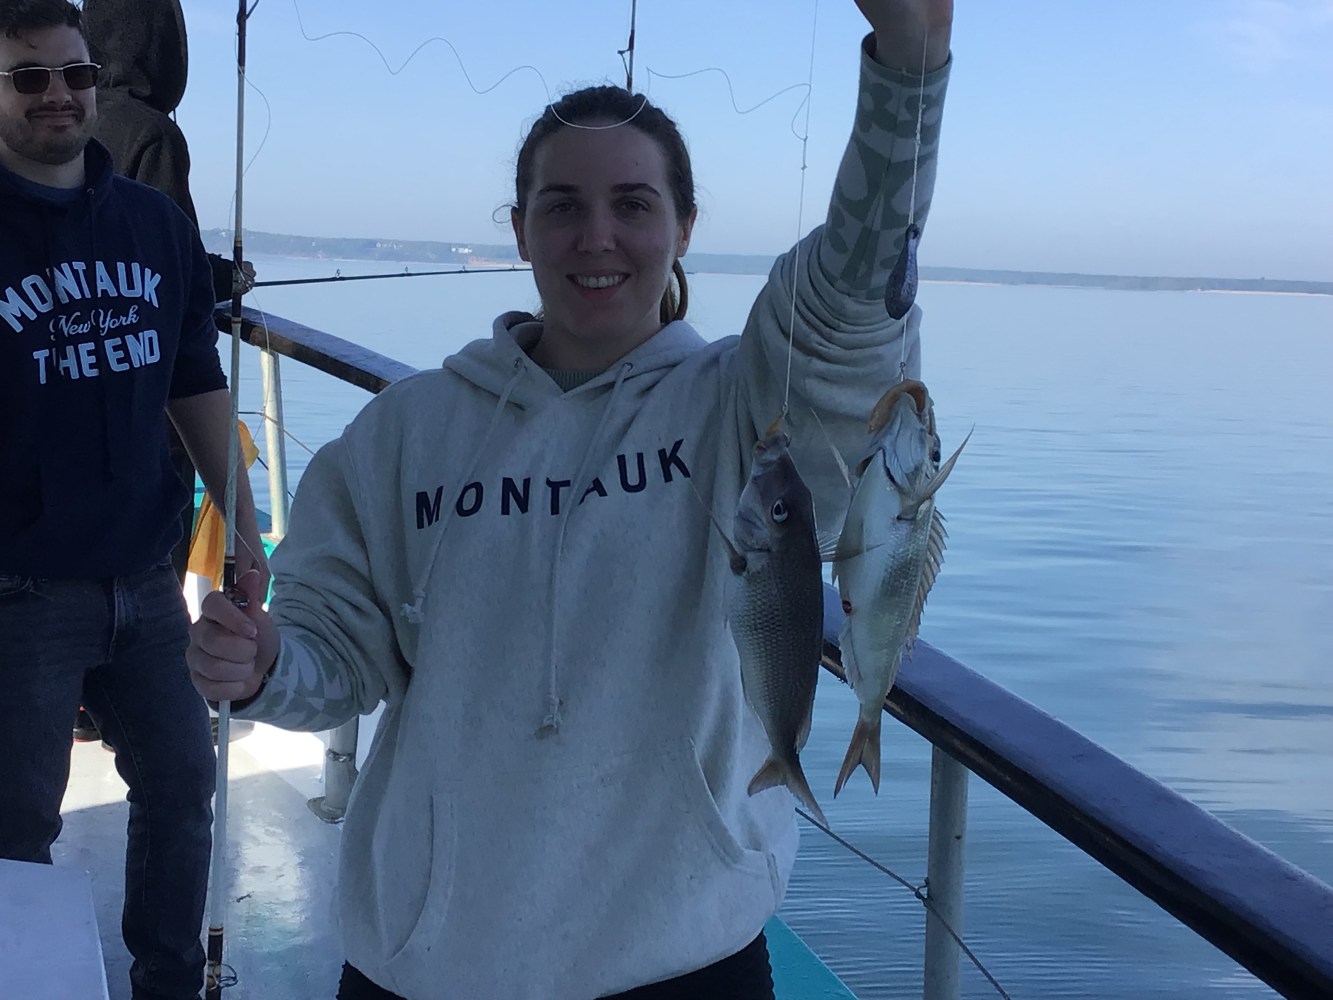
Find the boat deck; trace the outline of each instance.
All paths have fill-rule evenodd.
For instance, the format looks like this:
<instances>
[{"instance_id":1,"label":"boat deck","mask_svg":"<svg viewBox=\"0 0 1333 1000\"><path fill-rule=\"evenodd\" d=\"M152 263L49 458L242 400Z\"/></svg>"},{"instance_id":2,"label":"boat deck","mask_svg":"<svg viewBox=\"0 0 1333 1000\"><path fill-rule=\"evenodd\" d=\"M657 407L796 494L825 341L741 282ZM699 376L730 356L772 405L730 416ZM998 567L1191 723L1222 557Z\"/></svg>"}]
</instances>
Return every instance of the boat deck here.
<instances>
[{"instance_id":1,"label":"boat deck","mask_svg":"<svg viewBox=\"0 0 1333 1000\"><path fill-rule=\"evenodd\" d=\"M223 991L227 1000L333 1000L342 960L332 926L331 911L341 828L318 820L306 802L322 793L323 741L308 734L291 734L262 725L234 721L231 743L228 819L229 895L225 924L225 962L236 972L237 984ZM73 744L70 782L63 808L65 828L53 852L56 866L88 871L111 1000L129 1000L129 957L120 938L124 837L128 808L123 784L100 742ZM785 925L775 919L767 930L779 1000L854 1000L853 995ZM65 945L52 941L52 964Z\"/></svg>"}]
</instances>

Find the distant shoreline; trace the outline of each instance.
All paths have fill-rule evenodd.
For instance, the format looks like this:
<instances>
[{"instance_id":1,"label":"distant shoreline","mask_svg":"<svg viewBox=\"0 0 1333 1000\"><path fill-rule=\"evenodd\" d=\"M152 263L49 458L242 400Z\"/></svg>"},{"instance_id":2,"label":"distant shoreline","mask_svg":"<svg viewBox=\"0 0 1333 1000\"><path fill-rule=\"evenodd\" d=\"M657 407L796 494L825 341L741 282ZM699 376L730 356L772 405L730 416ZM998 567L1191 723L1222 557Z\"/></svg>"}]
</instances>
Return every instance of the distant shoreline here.
<instances>
[{"instance_id":1,"label":"distant shoreline","mask_svg":"<svg viewBox=\"0 0 1333 1000\"><path fill-rule=\"evenodd\" d=\"M248 254L303 261L353 261L386 265L422 264L462 270L529 270L512 245L348 238L325 238L247 231L244 248ZM1200 277L1132 276L921 266L920 278L923 283L1005 286L1024 285L1135 291L1178 291L1319 296L1333 296L1333 283L1261 278L1247 279ZM767 276L776 257L760 255L692 253L682 259L687 273ZM232 250L229 230L203 230L204 245L212 252L229 256Z\"/></svg>"}]
</instances>

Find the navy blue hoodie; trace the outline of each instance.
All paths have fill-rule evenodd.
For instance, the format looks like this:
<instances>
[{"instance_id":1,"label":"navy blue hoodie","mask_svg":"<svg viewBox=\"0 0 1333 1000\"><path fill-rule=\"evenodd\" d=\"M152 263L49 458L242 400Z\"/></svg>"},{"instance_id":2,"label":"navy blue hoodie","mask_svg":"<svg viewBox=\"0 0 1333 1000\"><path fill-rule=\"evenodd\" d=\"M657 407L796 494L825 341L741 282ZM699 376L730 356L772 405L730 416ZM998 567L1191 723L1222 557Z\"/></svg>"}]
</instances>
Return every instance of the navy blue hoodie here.
<instances>
[{"instance_id":1,"label":"navy blue hoodie","mask_svg":"<svg viewBox=\"0 0 1333 1000\"><path fill-rule=\"evenodd\" d=\"M93 141L85 152L87 183L74 201L62 201L0 167L0 572L52 578L99 578L138 572L165 560L180 533L178 515L192 494L175 474L169 458L166 401L227 387L217 351L210 266L193 225L168 197L142 184L113 175L110 155Z\"/></svg>"}]
</instances>

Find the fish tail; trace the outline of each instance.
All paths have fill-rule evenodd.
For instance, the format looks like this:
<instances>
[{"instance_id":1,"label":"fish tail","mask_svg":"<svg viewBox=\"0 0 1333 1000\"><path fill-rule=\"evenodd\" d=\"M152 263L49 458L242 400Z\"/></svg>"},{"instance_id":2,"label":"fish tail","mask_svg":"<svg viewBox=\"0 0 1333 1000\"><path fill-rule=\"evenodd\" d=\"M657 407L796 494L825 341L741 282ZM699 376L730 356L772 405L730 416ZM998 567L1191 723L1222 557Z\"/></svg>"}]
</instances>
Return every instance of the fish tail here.
<instances>
[{"instance_id":1,"label":"fish tail","mask_svg":"<svg viewBox=\"0 0 1333 1000\"><path fill-rule=\"evenodd\" d=\"M827 826L828 822L816 800L805 776L798 757L793 754L789 761L771 755L752 779L747 790L751 797L761 791L781 785L786 787L823 825Z\"/></svg>"},{"instance_id":2,"label":"fish tail","mask_svg":"<svg viewBox=\"0 0 1333 1000\"><path fill-rule=\"evenodd\" d=\"M874 791L878 795L881 765L880 739L881 735L881 717L877 714L873 719L867 720L859 717L853 732L851 740L835 786L835 798L858 765L864 767L871 781Z\"/></svg>"}]
</instances>

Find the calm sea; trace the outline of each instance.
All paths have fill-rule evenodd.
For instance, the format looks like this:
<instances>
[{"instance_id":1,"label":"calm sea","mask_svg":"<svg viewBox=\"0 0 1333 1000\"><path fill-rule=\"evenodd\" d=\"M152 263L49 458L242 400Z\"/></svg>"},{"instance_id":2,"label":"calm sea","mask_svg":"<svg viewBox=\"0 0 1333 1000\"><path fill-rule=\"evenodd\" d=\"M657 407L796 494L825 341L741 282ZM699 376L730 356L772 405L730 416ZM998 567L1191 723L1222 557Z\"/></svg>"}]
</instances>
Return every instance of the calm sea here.
<instances>
[{"instance_id":1,"label":"calm sea","mask_svg":"<svg viewBox=\"0 0 1333 1000\"><path fill-rule=\"evenodd\" d=\"M975 425L973 437L939 501L950 525L949 551L923 621L923 637L1182 793L1290 861L1333 884L1333 401L1333 299L1326 297L1092 290L929 283L922 287L924 366L947 452ZM1272 996L1259 982L984 783L973 779L969 794L965 939L1011 995L1021 997L1171 998ZM355 341L415 367L432 366L470 340L488 336L494 314L536 305L528 274L499 273L259 290L251 304ZM807 826L784 917L862 998L920 996L923 911L911 894ZM830 793L856 714L851 692L824 675L804 765L834 828L884 864L919 885L925 870L930 745L903 727L886 722L880 796L859 773L835 802ZM282 370L293 480L315 447L335 436L369 396L289 361ZM762 278L700 274L691 278L691 318L710 339L739 331ZM402 265L260 260L260 279L394 271ZM256 408L258 367L247 350L242 409ZM978 972L964 966L965 997L996 995Z\"/></svg>"}]
</instances>

